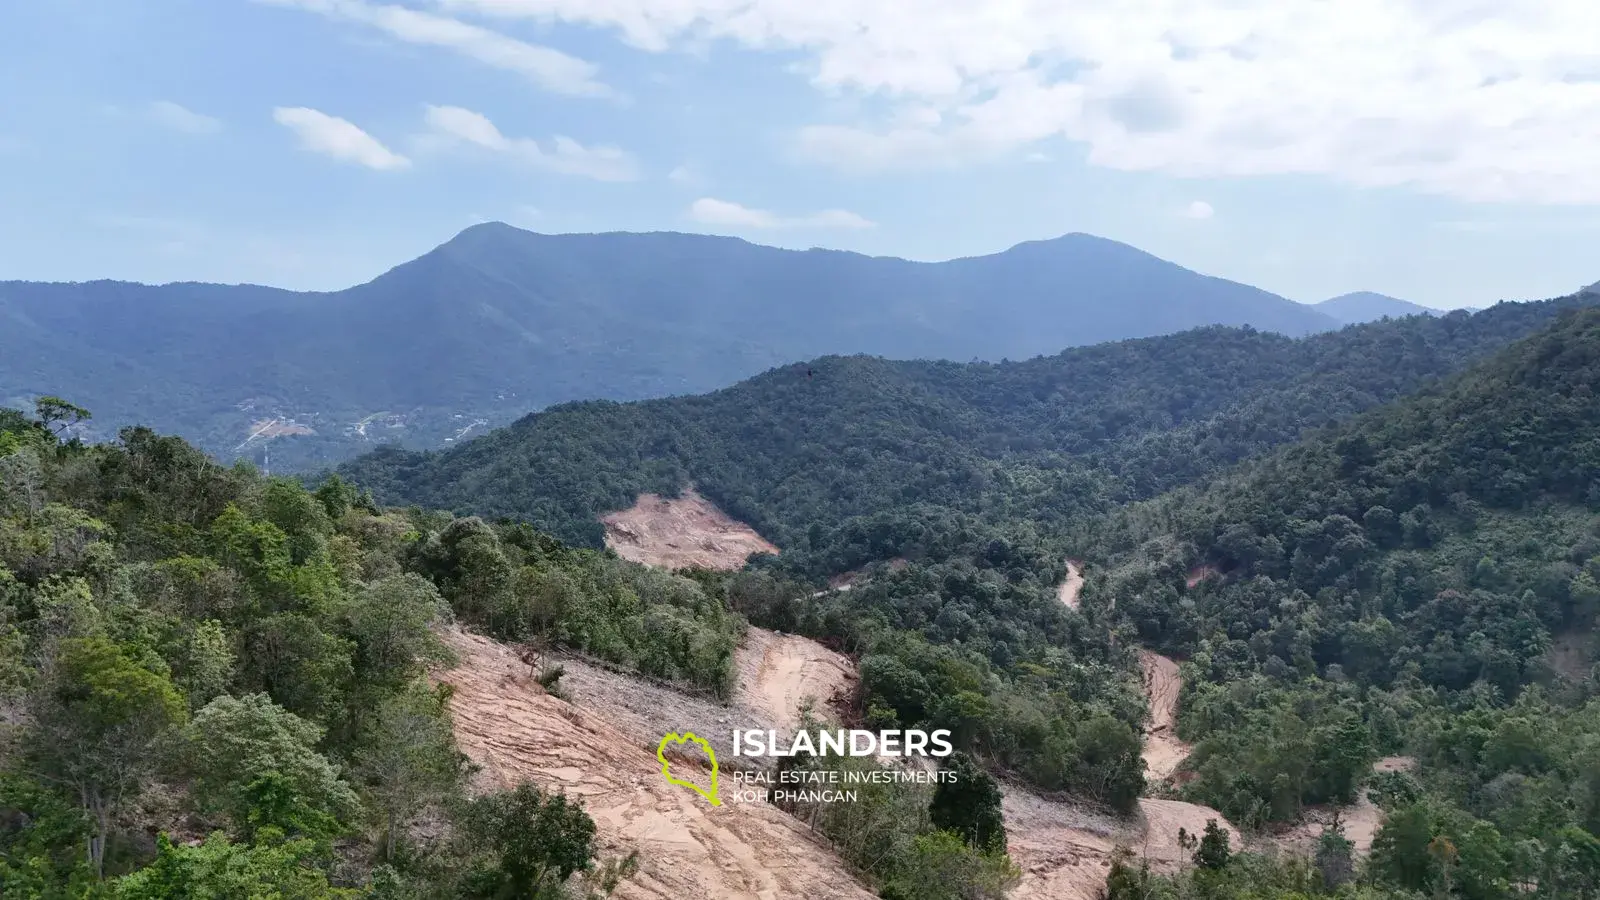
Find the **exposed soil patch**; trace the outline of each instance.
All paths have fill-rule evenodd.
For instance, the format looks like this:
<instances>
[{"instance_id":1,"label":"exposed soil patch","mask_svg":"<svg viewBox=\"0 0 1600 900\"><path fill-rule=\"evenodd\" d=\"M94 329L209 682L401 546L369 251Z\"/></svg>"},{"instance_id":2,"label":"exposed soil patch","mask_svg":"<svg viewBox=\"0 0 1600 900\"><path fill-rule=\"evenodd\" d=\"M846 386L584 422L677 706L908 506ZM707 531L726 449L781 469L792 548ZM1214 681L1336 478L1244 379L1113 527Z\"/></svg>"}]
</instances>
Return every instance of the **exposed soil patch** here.
<instances>
[{"instance_id":1,"label":"exposed soil patch","mask_svg":"<svg viewBox=\"0 0 1600 900\"><path fill-rule=\"evenodd\" d=\"M1077 609L1079 605L1079 595L1084 583L1084 579L1080 564L1068 559L1066 577L1058 588L1057 596L1060 601L1070 609Z\"/></svg>"},{"instance_id":2,"label":"exposed soil patch","mask_svg":"<svg viewBox=\"0 0 1600 900\"><path fill-rule=\"evenodd\" d=\"M1173 800L1143 798L1139 801L1140 815L1145 823L1143 844L1131 845L1136 856L1149 858L1153 870L1168 874L1189 863L1192 852L1183 850L1177 840L1181 828L1197 838L1204 833L1208 820L1214 820L1229 833L1230 846L1236 850L1242 847L1244 842L1240 834L1219 811L1202 805Z\"/></svg>"},{"instance_id":3,"label":"exposed soil patch","mask_svg":"<svg viewBox=\"0 0 1600 900\"><path fill-rule=\"evenodd\" d=\"M1010 896L1016 900L1099 900L1104 891L1112 854L1119 841L1128 844L1128 825L1111 816L1069 803L1045 800L1021 788L1007 787L1004 792L1003 805L1009 855L1022 871L1021 880Z\"/></svg>"},{"instance_id":4,"label":"exposed soil patch","mask_svg":"<svg viewBox=\"0 0 1600 900\"><path fill-rule=\"evenodd\" d=\"M1589 631L1575 631L1557 635L1554 639L1547 656L1550 667L1558 674L1568 679L1580 682L1587 678L1591 671L1594 658L1594 635Z\"/></svg>"},{"instance_id":5,"label":"exposed soil patch","mask_svg":"<svg viewBox=\"0 0 1600 900\"><path fill-rule=\"evenodd\" d=\"M653 753L661 737L668 732L691 731L712 744L720 761L732 759L731 733L735 729L775 729L778 723L763 711L719 702L711 696L692 696L672 687L647 680L581 659L558 655L550 661L560 663L565 671L559 686L579 708L602 711L609 725L626 735L639 747ZM514 674L525 675L529 669L521 666Z\"/></svg>"},{"instance_id":6,"label":"exposed soil patch","mask_svg":"<svg viewBox=\"0 0 1600 900\"><path fill-rule=\"evenodd\" d=\"M1172 800L1140 799L1137 815L1123 820L1104 812L1073 803L1047 800L1020 788L1007 787L1003 798L1009 853L1024 874L1012 897L1016 900L1098 900L1102 898L1115 847L1125 846L1138 858L1148 859L1154 872L1170 875L1189 863L1189 852L1182 849L1177 839L1180 828L1197 835L1204 833L1207 820L1214 819L1229 832L1232 847L1241 847L1240 835L1219 812L1208 807Z\"/></svg>"},{"instance_id":7,"label":"exposed soil patch","mask_svg":"<svg viewBox=\"0 0 1600 900\"><path fill-rule=\"evenodd\" d=\"M1191 747L1177 738L1176 721L1178 700L1182 685L1178 664L1171 659L1151 651L1140 649L1139 656L1145 691L1150 700L1151 719L1146 731L1146 740L1143 756L1146 763L1147 778L1159 781L1170 777L1188 755Z\"/></svg>"},{"instance_id":8,"label":"exposed soil patch","mask_svg":"<svg viewBox=\"0 0 1600 900\"><path fill-rule=\"evenodd\" d=\"M731 570L741 568L749 556L759 553L779 553L778 549L748 526L729 517L709 501L691 489L686 489L679 498L671 499L648 493L641 495L632 508L603 515L607 545L625 559L669 569L696 567Z\"/></svg>"},{"instance_id":9,"label":"exposed soil patch","mask_svg":"<svg viewBox=\"0 0 1600 900\"><path fill-rule=\"evenodd\" d=\"M1363 788L1356 803L1345 807L1312 807L1305 810L1302 820L1284 831L1274 836L1273 840L1280 848L1295 855L1308 856L1315 853L1317 843L1325 825L1331 824L1336 814L1346 838L1352 842L1355 854L1364 855L1370 851L1374 837L1384 821L1383 810L1371 801ZM1374 764L1375 773L1409 771L1415 767L1415 760L1409 757L1385 757Z\"/></svg>"},{"instance_id":10,"label":"exposed soil patch","mask_svg":"<svg viewBox=\"0 0 1600 900\"><path fill-rule=\"evenodd\" d=\"M1203 580L1213 577L1220 577L1222 573L1213 565L1202 565L1192 569L1186 574L1185 583L1187 588L1194 588Z\"/></svg>"},{"instance_id":11,"label":"exposed soil patch","mask_svg":"<svg viewBox=\"0 0 1600 900\"><path fill-rule=\"evenodd\" d=\"M463 751L482 766L483 787L503 787L526 781L582 799L597 825L597 842L605 856L640 851L640 871L615 893L624 900L678 900L708 898L867 900L873 896L857 883L843 863L792 817L765 803L727 803L714 808L692 791L665 782L653 753L638 746L634 738L614 724L610 704L591 709L546 695L508 648L482 637L453 630L445 636L461 657L460 665L437 676L455 687L451 702L457 737ZM691 762L674 763L681 776L694 777Z\"/></svg>"},{"instance_id":12,"label":"exposed soil patch","mask_svg":"<svg viewBox=\"0 0 1600 900\"><path fill-rule=\"evenodd\" d=\"M801 707L808 699L812 702L814 715L823 720L838 720L831 707L847 699L857 679L854 665L848 658L808 638L751 628L736 655L739 685L736 697L739 705L774 723L774 727L781 732L790 732L799 724Z\"/></svg>"}]
</instances>

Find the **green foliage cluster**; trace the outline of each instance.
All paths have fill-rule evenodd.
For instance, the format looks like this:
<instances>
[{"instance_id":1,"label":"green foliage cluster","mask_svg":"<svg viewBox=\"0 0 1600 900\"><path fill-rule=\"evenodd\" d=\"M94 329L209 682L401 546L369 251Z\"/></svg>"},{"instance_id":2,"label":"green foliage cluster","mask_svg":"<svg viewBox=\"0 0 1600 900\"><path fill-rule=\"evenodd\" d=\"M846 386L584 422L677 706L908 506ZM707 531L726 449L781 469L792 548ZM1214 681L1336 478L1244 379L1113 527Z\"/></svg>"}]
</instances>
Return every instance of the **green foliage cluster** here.
<instances>
[{"instance_id":1,"label":"green foliage cluster","mask_svg":"<svg viewBox=\"0 0 1600 900\"><path fill-rule=\"evenodd\" d=\"M416 542L407 556L408 563L436 584L459 618L500 639L515 642L538 637L656 677L727 697L733 688L733 652L743 632L744 622L729 610L725 597L698 581L620 560L606 552L568 547L526 525L504 521L491 525L476 517L461 518L416 512L412 516L429 531L426 538Z\"/></svg>"},{"instance_id":2,"label":"green foliage cluster","mask_svg":"<svg viewBox=\"0 0 1600 900\"><path fill-rule=\"evenodd\" d=\"M692 583L563 546L528 530L376 508L370 498L335 478L310 491L294 480L265 478L246 465L223 468L180 439L129 428L116 444L61 443L57 426L83 412L53 400L32 416L0 409L0 896L22 900L66 898L407 898L599 896L615 885L628 867L595 860L594 826L580 804L527 789L469 800L464 791L471 767L454 742L446 691L429 685L427 669L452 658L438 632L457 616L553 634L668 677L721 685L739 620ZM579 635L579 627L621 636L613 646ZM563 577L561 592L540 590Z\"/></svg>"},{"instance_id":3,"label":"green foliage cluster","mask_svg":"<svg viewBox=\"0 0 1600 900\"><path fill-rule=\"evenodd\" d=\"M1020 872L1006 853L999 785L965 753L957 752L944 761L943 768L956 779L935 785L866 780L846 781L847 775L834 774L840 787L857 793L854 801L819 803L775 797L774 802L818 832L888 900L1001 900L1020 880ZM779 771L854 773L866 776L883 768L877 760L858 757L804 754L780 760ZM803 715L802 728L821 727L813 719Z\"/></svg>"}]
</instances>

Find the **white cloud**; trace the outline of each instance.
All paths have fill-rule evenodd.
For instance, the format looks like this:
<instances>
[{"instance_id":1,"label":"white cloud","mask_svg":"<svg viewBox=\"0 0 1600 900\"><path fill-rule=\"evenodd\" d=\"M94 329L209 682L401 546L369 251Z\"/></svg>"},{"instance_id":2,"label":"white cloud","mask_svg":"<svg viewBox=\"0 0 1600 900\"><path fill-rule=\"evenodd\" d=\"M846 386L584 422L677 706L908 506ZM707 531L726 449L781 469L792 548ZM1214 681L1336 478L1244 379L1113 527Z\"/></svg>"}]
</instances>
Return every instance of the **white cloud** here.
<instances>
[{"instance_id":1,"label":"white cloud","mask_svg":"<svg viewBox=\"0 0 1600 900\"><path fill-rule=\"evenodd\" d=\"M507 137L483 114L460 107L428 105L425 118L430 131L424 145L466 144L512 157L531 165L553 172L581 176L603 181L629 181L638 178L638 167L633 157L625 151L612 146L586 146L566 136L557 136L544 144L534 139Z\"/></svg>"},{"instance_id":2,"label":"white cloud","mask_svg":"<svg viewBox=\"0 0 1600 900\"><path fill-rule=\"evenodd\" d=\"M343 161L356 163L377 170L393 170L407 168L411 164L407 158L391 151L376 139L349 121L310 108L300 107L291 108L279 107L273 111L274 120L293 131L299 139L302 148Z\"/></svg>"},{"instance_id":3,"label":"white cloud","mask_svg":"<svg viewBox=\"0 0 1600 900\"><path fill-rule=\"evenodd\" d=\"M330 17L363 24L381 31L395 39L412 44L446 48L490 66L520 74L547 90L567 95L600 97L617 96L614 90L596 79L598 68L591 63L551 48L518 40L495 31L455 19L398 6L354 0L257 0L272 5L298 7Z\"/></svg>"},{"instance_id":4,"label":"white cloud","mask_svg":"<svg viewBox=\"0 0 1600 900\"><path fill-rule=\"evenodd\" d=\"M174 130L190 134L206 134L218 132L222 126L221 120L194 112L172 101L160 100L150 104L148 111L153 120Z\"/></svg>"},{"instance_id":5,"label":"white cloud","mask_svg":"<svg viewBox=\"0 0 1600 900\"><path fill-rule=\"evenodd\" d=\"M1187 218L1199 220L1211 219L1214 215L1214 208L1208 202L1200 200L1195 200L1188 204L1183 211L1182 215Z\"/></svg>"},{"instance_id":6,"label":"white cloud","mask_svg":"<svg viewBox=\"0 0 1600 900\"><path fill-rule=\"evenodd\" d=\"M1587 0L1162 0L878 0L433 0L447 9L486 16L580 23L614 29L632 45L654 51L693 47L721 38L752 49L797 51L818 88L879 96L892 108L886 117L818 123L800 132L796 151L820 162L858 170L899 170L911 165L947 166L994 158L1043 138L1062 137L1088 145L1088 162L1104 167L1198 177L1298 174L1322 176L1361 186L1404 187L1466 200L1598 204L1600 196L1600 65L1592 42L1600 30L1600 5Z\"/></svg>"},{"instance_id":7,"label":"white cloud","mask_svg":"<svg viewBox=\"0 0 1600 900\"><path fill-rule=\"evenodd\" d=\"M679 165L668 173L668 180L676 184L691 186L700 186L706 184L706 179L688 165Z\"/></svg>"},{"instance_id":8,"label":"white cloud","mask_svg":"<svg viewBox=\"0 0 1600 900\"><path fill-rule=\"evenodd\" d=\"M859 229L875 227L875 223L853 212L839 209L831 209L797 217L783 217L769 211L746 207L738 203L706 197L696 200L690 206L686 214L692 219L703 224L749 229L812 228L829 229Z\"/></svg>"}]
</instances>

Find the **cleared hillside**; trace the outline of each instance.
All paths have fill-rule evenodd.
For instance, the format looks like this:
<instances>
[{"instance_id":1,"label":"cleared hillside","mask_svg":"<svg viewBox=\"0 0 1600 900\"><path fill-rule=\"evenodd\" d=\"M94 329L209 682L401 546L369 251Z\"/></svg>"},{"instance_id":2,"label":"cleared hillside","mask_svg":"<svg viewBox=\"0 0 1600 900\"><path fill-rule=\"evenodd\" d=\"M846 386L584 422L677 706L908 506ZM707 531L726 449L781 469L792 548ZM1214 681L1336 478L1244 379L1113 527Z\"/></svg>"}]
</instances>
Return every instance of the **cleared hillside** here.
<instances>
[{"instance_id":1,"label":"cleared hillside","mask_svg":"<svg viewBox=\"0 0 1600 900\"><path fill-rule=\"evenodd\" d=\"M482 767L487 786L503 790L525 780L581 799L598 826L601 845L613 855L640 852L640 872L623 884L616 897L656 900L708 897L765 900L802 896L839 900L865 900L875 895L860 887L847 867L794 818L763 802L710 805L697 794L666 782L646 736L618 730L605 706L576 706L546 694L507 648L477 636L457 632L449 638L462 663L438 677L452 686L451 709L461 747Z\"/></svg>"}]
</instances>

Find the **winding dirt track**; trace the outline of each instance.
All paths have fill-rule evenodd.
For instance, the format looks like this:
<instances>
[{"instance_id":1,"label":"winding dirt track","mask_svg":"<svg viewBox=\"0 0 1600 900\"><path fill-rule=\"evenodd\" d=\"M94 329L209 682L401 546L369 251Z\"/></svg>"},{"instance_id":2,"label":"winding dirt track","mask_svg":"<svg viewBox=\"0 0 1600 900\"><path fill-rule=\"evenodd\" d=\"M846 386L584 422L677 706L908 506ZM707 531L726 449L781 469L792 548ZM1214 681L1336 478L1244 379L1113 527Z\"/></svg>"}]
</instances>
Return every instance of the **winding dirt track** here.
<instances>
[{"instance_id":1,"label":"winding dirt track","mask_svg":"<svg viewBox=\"0 0 1600 900\"><path fill-rule=\"evenodd\" d=\"M860 887L843 863L793 818L766 803L725 802L715 809L694 792L665 782L652 752L640 746L636 738L614 727L607 717L546 695L508 648L485 638L454 630L445 637L460 656L460 665L437 676L455 687L450 703L461 749L482 766L482 787L506 787L524 781L581 798L597 826L597 842L606 856L640 850L640 870L615 893L624 900L782 900L796 896L829 900L869 900L873 895ZM687 762L674 762L674 773L699 780L707 774ZM734 781L727 777L721 790L730 791Z\"/></svg>"},{"instance_id":2,"label":"winding dirt track","mask_svg":"<svg viewBox=\"0 0 1600 900\"><path fill-rule=\"evenodd\" d=\"M1159 781L1170 777L1191 751L1190 746L1179 740L1176 734L1177 705L1182 686L1178 663L1152 651L1140 649L1139 656L1145 691L1150 700L1151 720L1146 731L1146 741L1143 754L1147 767L1147 778Z\"/></svg>"},{"instance_id":3,"label":"winding dirt track","mask_svg":"<svg viewBox=\"0 0 1600 900\"><path fill-rule=\"evenodd\" d=\"M1140 798L1137 816L1130 820L1118 819L1076 804L1046 800L1014 786L1005 791L1004 809L1010 853L1024 875L1012 896L1017 900L1100 900L1115 847L1126 846L1138 858L1148 859L1155 872L1171 873L1186 863L1187 852L1177 842L1180 829L1196 835L1203 833L1210 819L1228 830L1234 848L1244 845L1240 833L1215 809L1182 801ZM1150 699L1152 714L1144 751L1148 777L1159 781L1170 776L1191 749L1175 737L1176 711L1182 684L1176 661L1143 649L1139 654L1145 690Z\"/></svg>"},{"instance_id":4,"label":"winding dirt track","mask_svg":"<svg viewBox=\"0 0 1600 900\"><path fill-rule=\"evenodd\" d=\"M1081 570L1081 566L1072 560L1067 560L1067 573L1057 592L1058 600L1071 609L1079 609L1079 595L1085 580Z\"/></svg>"}]
</instances>

